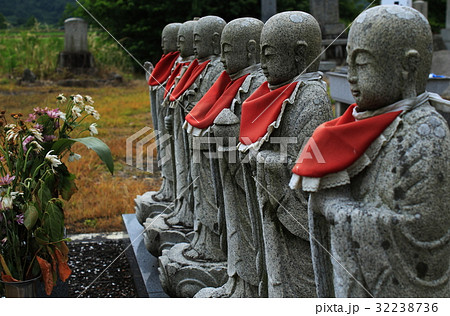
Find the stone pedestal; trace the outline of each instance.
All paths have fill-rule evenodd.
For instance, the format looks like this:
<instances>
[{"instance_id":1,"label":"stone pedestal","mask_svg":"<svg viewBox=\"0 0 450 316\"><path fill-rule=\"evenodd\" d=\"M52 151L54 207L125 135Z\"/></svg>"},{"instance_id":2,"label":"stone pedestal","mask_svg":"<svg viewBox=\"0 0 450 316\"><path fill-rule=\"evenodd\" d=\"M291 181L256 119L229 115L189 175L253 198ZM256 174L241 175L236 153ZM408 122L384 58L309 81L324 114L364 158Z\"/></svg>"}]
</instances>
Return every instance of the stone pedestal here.
<instances>
[{"instance_id":1,"label":"stone pedestal","mask_svg":"<svg viewBox=\"0 0 450 316\"><path fill-rule=\"evenodd\" d=\"M159 214L154 217L147 218L146 222L143 224L146 231L144 234L144 242L148 251L154 256L157 257L161 256L164 250L171 249L175 244L182 243L190 243L194 235L192 228L187 228L180 225L171 225L168 223L170 219L170 215Z\"/></svg>"},{"instance_id":2,"label":"stone pedestal","mask_svg":"<svg viewBox=\"0 0 450 316\"><path fill-rule=\"evenodd\" d=\"M175 245L169 250L164 250L163 254L159 259L159 271L161 284L165 292L172 297L176 297L187 298L192 297L203 288L210 287L220 287L228 280L226 262L212 262L200 260L189 260L185 254L190 248L190 243L181 243Z\"/></svg>"},{"instance_id":3,"label":"stone pedestal","mask_svg":"<svg viewBox=\"0 0 450 316\"><path fill-rule=\"evenodd\" d=\"M168 214L172 212L173 205L171 203L159 202L154 200L153 197L154 194L158 192L155 191L149 191L142 195L138 195L135 199L135 205L136 217L142 226L147 219L148 218L153 218L160 214L164 212L164 213Z\"/></svg>"}]
</instances>

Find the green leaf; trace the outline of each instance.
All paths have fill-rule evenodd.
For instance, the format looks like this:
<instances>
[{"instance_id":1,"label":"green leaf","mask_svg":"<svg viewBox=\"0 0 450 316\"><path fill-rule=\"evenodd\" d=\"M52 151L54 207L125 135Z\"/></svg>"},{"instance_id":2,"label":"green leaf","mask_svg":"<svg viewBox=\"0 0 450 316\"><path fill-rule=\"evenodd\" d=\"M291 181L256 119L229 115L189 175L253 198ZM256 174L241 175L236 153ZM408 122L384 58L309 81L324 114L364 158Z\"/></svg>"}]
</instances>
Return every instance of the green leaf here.
<instances>
[{"instance_id":1,"label":"green leaf","mask_svg":"<svg viewBox=\"0 0 450 316\"><path fill-rule=\"evenodd\" d=\"M52 197L51 192L44 182L41 182L41 186L38 192L38 196L41 203L42 208L44 208L50 200Z\"/></svg>"},{"instance_id":2,"label":"green leaf","mask_svg":"<svg viewBox=\"0 0 450 316\"><path fill-rule=\"evenodd\" d=\"M31 230L35 224L38 218L39 213L36 207L32 204L28 204L27 210L26 210L25 214L25 218L24 223L25 227L29 230Z\"/></svg>"},{"instance_id":3,"label":"green leaf","mask_svg":"<svg viewBox=\"0 0 450 316\"><path fill-rule=\"evenodd\" d=\"M61 191L61 195L63 199L67 201L70 200L71 196L77 191L77 187L74 180L75 180L75 176L74 174L70 174L67 176L65 176L61 178L61 184L60 182Z\"/></svg>"},{"instance_id":4,"label":"green leaf","mask_svg":"<svg viewBox=\"0 0 450 316\"><path fill-rule=\"evenodd\" d=\"M40 245L46 245L50 242L49 241L48 235L47 235L42 227L38 227L34 233L34 236L36 240L36 242Z\"/></svg>"},{"instance_id":5,"label":"green leaf","mask_svg":"<svg viewBox=\"0 0 450 316\"><path fill-rule=\"evenodd\" d=\"M68 139L61 139L54 143L52 149L57 153L61 153L65 149L70 147L74 142L78 142L84 144L86 147L95 151L99 157L106 165L109 171L113 174L114 172L114 165L112 155L110 150L108 146L104 142L97 138L93 137L84 137L86 138Z\"/></svg>"},{"instance_id":6,"label":"green leaf","mask_svg":"<svg viewBox=\"0 0 450 316\"><path fill-rule=\"evenodd\" d=\"M47 205L44 215L44 223L43 227L49 236L51 241L57 241L61 240L64 236L64 218L63 211L58 200L51 200Z\"/></svg>"}]
</instances>

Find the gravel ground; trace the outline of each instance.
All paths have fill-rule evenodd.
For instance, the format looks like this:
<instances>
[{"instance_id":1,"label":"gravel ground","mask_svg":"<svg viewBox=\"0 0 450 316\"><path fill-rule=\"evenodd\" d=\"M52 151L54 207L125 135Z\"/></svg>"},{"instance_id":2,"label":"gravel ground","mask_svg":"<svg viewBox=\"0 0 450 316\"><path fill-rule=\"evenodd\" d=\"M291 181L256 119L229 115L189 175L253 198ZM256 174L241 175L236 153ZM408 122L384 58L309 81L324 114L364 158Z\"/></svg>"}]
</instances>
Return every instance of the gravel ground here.
<instances>
[{"instance_id":1,"label":"gravel ground","mask_svg":"<svg viewBox=\"0 0 450 316\"><path fill-rule=\"evenodd\" d=\"M129 264L126 256L123 252L130 241L125 240L109 241L87 242L70 242L68 245L70 250L69 257L69 265L72 270L72 274L68 280L68 287L69 297L113 298L132 298L137 296ZM89 285L98 277L98 279L89 287ZM99 274L103 273L99 278ZM111 263L116 260L112 265Z\"/></svg>"}]
</instances>

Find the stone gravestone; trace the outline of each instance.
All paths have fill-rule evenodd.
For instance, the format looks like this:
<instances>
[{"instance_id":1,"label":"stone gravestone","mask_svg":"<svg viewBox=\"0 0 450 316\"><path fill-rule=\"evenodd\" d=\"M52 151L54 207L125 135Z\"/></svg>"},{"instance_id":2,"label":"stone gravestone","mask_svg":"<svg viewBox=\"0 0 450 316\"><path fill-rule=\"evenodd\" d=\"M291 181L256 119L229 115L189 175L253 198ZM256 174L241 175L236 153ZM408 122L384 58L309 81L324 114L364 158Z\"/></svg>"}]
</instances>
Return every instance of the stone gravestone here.
<instances>
[{"instance_id":1,"label":"stone gravestone","mask_svg":"<svg viewBox=\"0 0 450 316\"><path fill-rule=\"evenodd\" d=\"M446 13L446 28L441 30L441 35L448 50L449 48L450 50L450 0L447 0Z\"/></svg>"},{"instance_id":2,"label":"stone gravestone","mask_svg":"<svg viewBox=\"0 0 450 316\"><path fill-rule=\"evenodd\" d=\"M80 18L70 18L64 21L65 34L64 51L59 54L58 65L58 69L67 69L75 73L81 73L92 72L94 69L94 59L88 48L88 42L87 38L88 30L88 23Z\"/></svg>"},{"instance_id":3,"label":"stone gravestone","mask_svg":"<svg viewBox=\"0 0 450 316\"><path fill-rule=\"evenodd\" d=\"M414 9L418 10L420 12L427 18L428 18L428 3L425 1L414 1L412 5Z\"/></svg>"},{"instance_id":4,"label":"stone gravestone","mask_svg":"<svg viewBox=\"0 0 450 316\"><path fill-rule=\"evenodd\" d=\"M275 0L262 0L261 3L261 20L264 22L266 22L269 18L277 13L277 1Z\"/></svg>"},{"instance_id":5,"label":"stone gravestone","mask_svg":"<svg viewBox=\"0 0 450 316\"><path fill-rule=\"evenodd\" d=\"M450 246L448 241L450 234L450 132L445 121L434 107L449 111L449 103L425 91L432 58L432 33L428 21L417 11L409 7L392 5L374 7L359 15L350 29L348 45L349 72L348 77L357 107L349 108L341 118L331 121L317 129L301 154L294 170L292 185L299 184L304 191L311 192L309 204L309 225L313 240L311 243L318 297L450 297Z\"/></svg>"},{"instance_id":6,"label":"stone gravestone","mask_svg":"<svg viewBox=\"0 0 450 316\"><path fill-rule=\"evenodd\" d=\"M341 34L345 28L344 24L340 23L339 18L339 0L310 0L310 9L311 13L319 23L321 28L323 43L322 41L323 49L328 48L322 56L323 61L320 69L324 71L328 71L345 62L345 57L346 33Z\"/></svg>"}]
</instances>

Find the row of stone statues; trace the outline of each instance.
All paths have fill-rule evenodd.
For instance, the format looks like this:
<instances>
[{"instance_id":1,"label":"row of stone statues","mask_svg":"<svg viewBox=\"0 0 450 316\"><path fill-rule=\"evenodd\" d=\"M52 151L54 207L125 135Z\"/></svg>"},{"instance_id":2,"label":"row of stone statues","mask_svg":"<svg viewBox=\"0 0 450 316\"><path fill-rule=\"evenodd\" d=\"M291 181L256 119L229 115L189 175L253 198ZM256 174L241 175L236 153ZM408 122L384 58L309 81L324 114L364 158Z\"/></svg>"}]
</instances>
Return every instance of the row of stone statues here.
<instances>
[{"instance_id":1,"label":"row of stone statues","mask_svg":"<svg viewBox=\"0 0 450 316\"><path fill-rule=\"evenodd\" d=\"M145 228L145 242L148 250L159 259L160 279L165 292L174 297L404 297L449 296L450 182L450 139L448 124L436 110L449 112L448 102L424 90L431 64L432 36L428 21L413 8L394 6L378 6L361 13L350 29L347 48L350 86L356 101L341 117L334 119L326 84L318 70L321 51L321 31L318 23L311 15L298 11L278 13L265 23L253 18L240 18L227 23L217 16L207 16L190 22L167 24L162 33L163 56L148 76L154 128L159 131L157 143L163 183L160 191L136 200L136 215Z\"/></svg>"}]
</instances>

